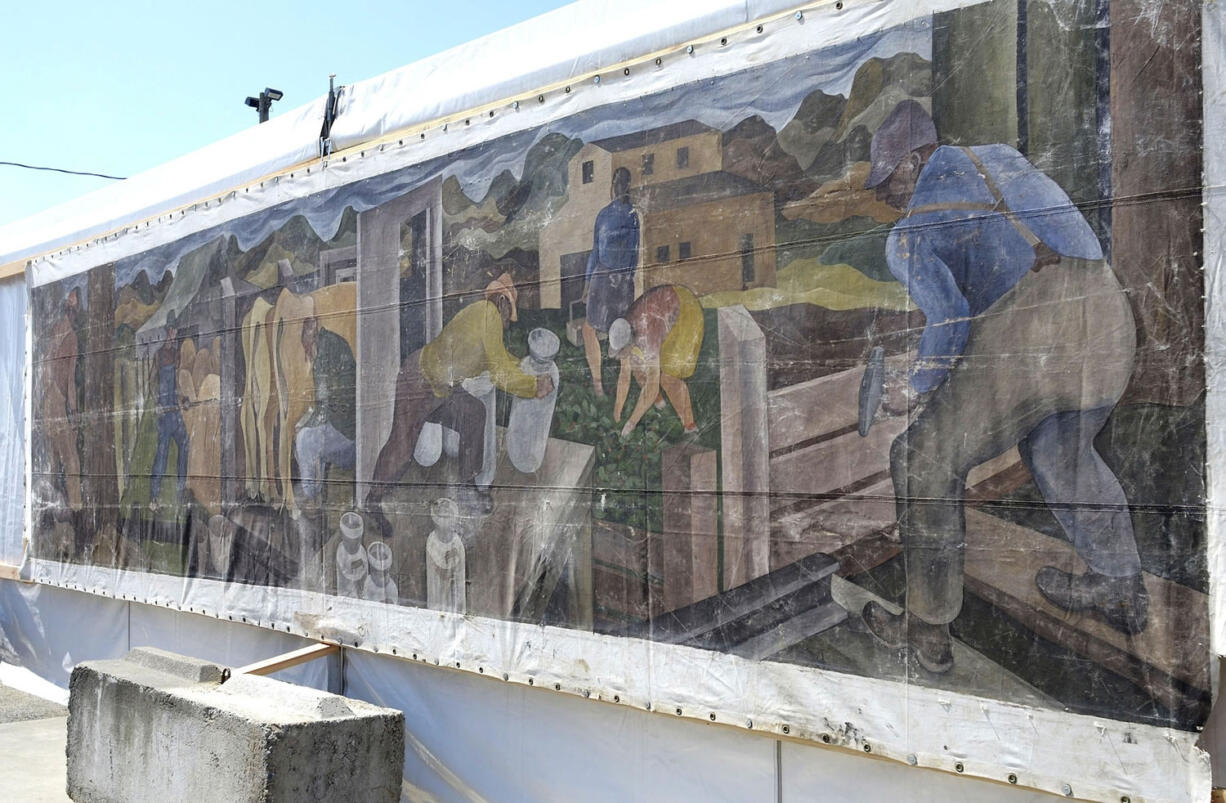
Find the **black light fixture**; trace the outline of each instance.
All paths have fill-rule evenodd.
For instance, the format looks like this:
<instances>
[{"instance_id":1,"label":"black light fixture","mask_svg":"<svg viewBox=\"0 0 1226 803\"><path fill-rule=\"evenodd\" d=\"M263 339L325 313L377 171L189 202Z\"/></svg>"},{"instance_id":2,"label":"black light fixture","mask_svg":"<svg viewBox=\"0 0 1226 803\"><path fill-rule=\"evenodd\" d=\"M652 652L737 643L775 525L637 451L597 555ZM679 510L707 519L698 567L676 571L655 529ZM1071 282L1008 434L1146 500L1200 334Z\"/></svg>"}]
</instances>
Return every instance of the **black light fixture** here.
<instances>
[{"instance_id":1,"label":"black light fixture","mask_svg":"<svg viewBox=\"0 0 1226 803\"><path fill-rule=\"evenodd\" d=\"M247 97L244 103L248 106L257 109L260 123L268 122L269 117L269 111L272 102L281 100L283 96L283 92L279 90L267 87L256 97Z\"/></svg>"}]
</instances>

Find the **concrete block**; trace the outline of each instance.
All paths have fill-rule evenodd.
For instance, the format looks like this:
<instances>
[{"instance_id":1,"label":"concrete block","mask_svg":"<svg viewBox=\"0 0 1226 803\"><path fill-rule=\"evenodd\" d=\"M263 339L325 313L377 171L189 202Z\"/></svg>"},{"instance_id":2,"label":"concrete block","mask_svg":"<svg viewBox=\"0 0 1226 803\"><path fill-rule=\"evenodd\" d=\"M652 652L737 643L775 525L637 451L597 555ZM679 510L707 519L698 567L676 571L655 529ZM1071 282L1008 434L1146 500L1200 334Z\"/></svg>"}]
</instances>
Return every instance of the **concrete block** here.
<instances>
[{"instance_id":1,"label":"concrete block","mask_svg":"<svg viewBox=\"0 0 1226 803\"><path fill-rule=\"evenodd\" d=\"M122 659L81 663L71 675L67 746L68 794L73 800L90 802L187 800L200 801L394 801L399 799L404 747L403 713L262 677L238 674L225 680L221 666L150 648L137 648Z\"/></svg>"}]
</instances>

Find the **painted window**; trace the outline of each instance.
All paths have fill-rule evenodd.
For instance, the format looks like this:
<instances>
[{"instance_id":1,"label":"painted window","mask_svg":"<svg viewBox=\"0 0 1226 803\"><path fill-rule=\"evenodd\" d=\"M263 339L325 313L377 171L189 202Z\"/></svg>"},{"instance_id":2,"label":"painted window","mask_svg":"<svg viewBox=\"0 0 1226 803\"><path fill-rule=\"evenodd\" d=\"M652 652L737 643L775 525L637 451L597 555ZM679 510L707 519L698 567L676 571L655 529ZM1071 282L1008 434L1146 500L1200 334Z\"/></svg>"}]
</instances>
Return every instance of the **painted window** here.
<instances>
[{"instance_id":1,"label":"painted window","mask_svg":"<svg viewBox=\"0 0 1226 803\"><path fill-rule=\"evenodd\" d=\"M742 283L747 286L755 282L756 276L754 246L754 238L752 233L741 234L740 243L740 247L742 271Z\"/></svg>"},{"instance_id":2,"label":"painted window","mask_svg":"<svg viewBox=\"0 0 1226 803\"><path fill-rule=\"evenodd\" d=\"M676 165L678 169L684 169L689 167L689 150L688 146L678 147L676 154Z\"/></svg>"},{"instance_id":3,"label":"painted window","mask_svg":"<svg viewBox=\"0 0 1226 803\"><path fill-rule=\"evenodd\" d=\"M642 174L646 176L654 174L654 153L645 153L642 157Z\"/></svg>"},{"instance_id":4,"label":"painted window","mask_svg":"<svg viewBox=\"0 0 1226 803\"><path fill-rule=\"evenodd\" d=\"M678 256L679 260L686 260L691 258L692 254L692 247L691 242L687 241L679 243Z\"/></svg>"},{"instance_id":5,"label":"painted window","mask_svg":"<svg viewBox=\"0 0 1226 803\"><path fill-rule=\"evenodd\" d=\"M581 167L582 179L582 184L591 184L594 180L594 161L589 160L583 162Z\"/></svg>"}]
</instances>

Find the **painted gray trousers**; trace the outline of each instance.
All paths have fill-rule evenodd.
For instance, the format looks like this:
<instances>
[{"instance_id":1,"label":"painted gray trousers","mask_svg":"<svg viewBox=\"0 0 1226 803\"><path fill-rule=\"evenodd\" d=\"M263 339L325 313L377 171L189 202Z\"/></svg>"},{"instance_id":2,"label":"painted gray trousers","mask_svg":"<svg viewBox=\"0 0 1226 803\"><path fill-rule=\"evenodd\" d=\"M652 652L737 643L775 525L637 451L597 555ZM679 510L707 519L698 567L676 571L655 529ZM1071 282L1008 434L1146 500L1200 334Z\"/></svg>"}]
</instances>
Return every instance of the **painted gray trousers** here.
<instances>
[{"instance_id":1,"label":"painted gray trousers","mask_svg":"<svg viewBox=\"0 0 1226 803\"><path fill-rule=\"evenodd\" d=\"M1092 444L1126 387L1133 368L1136 335L1131 306L1107 263L1064 258L1061 262L1030 273L973 322L964 353L891 448L891 464L907 578L907 608L911 614L932 625L952 622L962 606L965 547L964 491L969 470L1017 445L1047 504L1068 535L1079 556L1096 572L1125 578L1141 570L1126 498L1117 479Z\"/></svg>"}]
</instances>

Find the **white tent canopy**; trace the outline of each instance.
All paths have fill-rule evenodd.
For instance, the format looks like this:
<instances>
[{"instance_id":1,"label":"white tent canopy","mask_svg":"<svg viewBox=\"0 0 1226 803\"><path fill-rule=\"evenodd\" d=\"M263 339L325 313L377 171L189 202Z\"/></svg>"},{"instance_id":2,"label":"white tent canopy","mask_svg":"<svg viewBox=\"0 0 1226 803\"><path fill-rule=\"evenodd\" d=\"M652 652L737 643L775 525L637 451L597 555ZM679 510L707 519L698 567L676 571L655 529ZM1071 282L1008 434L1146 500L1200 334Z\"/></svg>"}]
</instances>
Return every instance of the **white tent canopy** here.
<instances>
[{"instance_id":1,"label":"white tent canopy","mask_svg":"<svg viewBox=\"0 0 1226 803\"><path fill-rule=\"evenodd\" d=\"M346 148L403 129L568 80L620 62L630 60L797 7L795 0L680 0L666 4L641 0L583 0L390 72L343 88L332 134L334 148ZM326 99L321 97L275 118L152 169L17 222L0 227L0 266L25 260L173 210L319 156Z\"/></svg>"}]
</instances>

